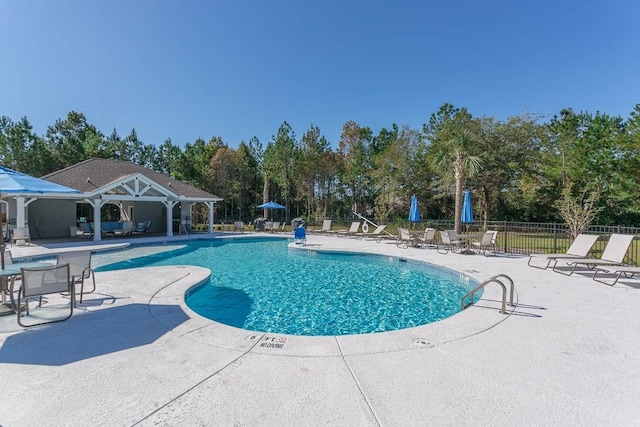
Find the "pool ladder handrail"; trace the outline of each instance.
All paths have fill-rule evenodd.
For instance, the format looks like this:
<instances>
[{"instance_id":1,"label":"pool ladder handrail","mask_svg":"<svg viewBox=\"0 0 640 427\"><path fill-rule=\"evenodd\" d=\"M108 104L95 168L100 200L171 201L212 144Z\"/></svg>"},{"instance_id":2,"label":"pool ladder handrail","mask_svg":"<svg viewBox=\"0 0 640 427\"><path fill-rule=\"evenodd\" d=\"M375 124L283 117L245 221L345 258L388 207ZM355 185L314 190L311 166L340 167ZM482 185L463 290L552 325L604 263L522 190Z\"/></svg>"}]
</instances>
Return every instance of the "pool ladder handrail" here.
<instances>
[{"instance_id":1,"label":"pool ladder handrail","mask_svg":"<svg viewBox=\"0 0 640 427\"><path fill-rule=\"evenodd\" d=\"M509 305L514 306L513 302L514 290L515 289L513 280L505 274L499 274L488 279L478 285L473 289L465 294L462 298L461 303L462 310L466 309L468 306L473 305L473 298L476 293L490 283L495 283L499 284L502 288L503 292L502 301L502 307L500 313L507 314L506 309L506 300L507 290L505 284L499 279L502 278L507 279L510 284L510 296ZM471 302L467 305L465 305L465 300L469 297L471 297Z\"/></svg>"}]
</instances>

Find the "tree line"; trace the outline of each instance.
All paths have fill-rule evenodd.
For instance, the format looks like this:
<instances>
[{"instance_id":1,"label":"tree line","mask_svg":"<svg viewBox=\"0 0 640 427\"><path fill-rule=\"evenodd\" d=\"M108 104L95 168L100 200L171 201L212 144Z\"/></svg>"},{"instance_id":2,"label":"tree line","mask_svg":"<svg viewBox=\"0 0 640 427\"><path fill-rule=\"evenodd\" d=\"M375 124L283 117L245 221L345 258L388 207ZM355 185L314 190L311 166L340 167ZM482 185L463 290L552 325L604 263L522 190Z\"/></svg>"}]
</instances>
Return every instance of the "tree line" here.
<instances>
[{"instance_id":1,"label":"tree line","mask_svg":"<svg viewBox=\"0 0 640 427\"><path fill-rule=\"evenodd\" d=\"M142 143L134 129L124 138L114 129L108 136L88 122L83 113L73 111L47 128L43 136L35 134L27 116L16 121L0 115L0 160L4 166L36 176L41 176L93 157L130 161L186 182L223 198L217 206L216 217L221 220L251 220L264 213L255 206L272 199L286 206L281 219L297 217L316 223L325 218L346 218L355 211L382 223L406 223L412 194L418 197L423 219L459 219L463 189L473 191L476 221L500 220L538 222L562 221L562 199L597 214L593 222L603 224L638 225L640 217L640 103L635 106L627 118L600 113L576 112L569 107L548 118L526 112L503 120L485 116L475 117L468 110L446 103L434 112L420 129L393 124L375 133L370 127L351 121L344 123L336 149L313 124L299 138L287 122L283 122L266 145L254 137L233 147L217 136L185 143L183 149L169 138L159 145Z\"/></svg>"}]
</instances>

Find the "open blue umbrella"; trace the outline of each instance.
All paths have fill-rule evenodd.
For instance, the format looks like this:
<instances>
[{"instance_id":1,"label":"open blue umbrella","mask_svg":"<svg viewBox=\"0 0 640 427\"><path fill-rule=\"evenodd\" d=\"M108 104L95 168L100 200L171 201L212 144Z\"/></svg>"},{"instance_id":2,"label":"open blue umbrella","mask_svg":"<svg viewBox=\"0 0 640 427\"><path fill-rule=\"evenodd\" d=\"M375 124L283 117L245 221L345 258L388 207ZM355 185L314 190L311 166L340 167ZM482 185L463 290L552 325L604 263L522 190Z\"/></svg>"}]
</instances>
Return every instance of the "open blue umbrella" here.
<instances>
[{"instance_id":1,"label":"open blue umbrella","mask_svg":"<svg viewBox=\"0 0 640 427\"><path fill-rule=\"evenodd\" d=\"M257 206L258 208L269 209L285 209L285 206L279 204L272 201L270 201L268 202Z\"/></svg>"},{"instance_id":2,"label":"open blue umbrella","mask_svg":"<svg viewBox=\"0 0 640 427\"><path fill-rule=\"evenodd\" d=\"M38 178L0 166L0 193L80 193L80 191Z\"/></svg>"},{"instance_id":3,"label":"open blue umbrella","mask_svg":"<svg viewBox=\"0 0 640 427\"><path fill-rule=\"evenodd\" d=\"M418 206L418 202L417 197L413 195L411 200L411 204L409 216L409 221L412 222L420 222L420 214Z\"/></svg>"},{"instance_id":4,"label":"open blue umbrella","mask_svg":"<svg viewBox=\"0 0 640 427\"><path fill-rule=\"evenodd\" d=\"M265 209L264 214L266 217L267 215L266 209L286 209L286 207L272 201L256 206L259 208Z\"/></svg>"},{"instance_id":5,"label":"open blue umbrella","mask_svg":"<svg viewBox=\"0 0 640 427\"><path fill-rule=\"evenodd\" d=\"M3 193L19 194L24 193L44 194L45 193L82 193L78 190L57 184L0 166L0 199ZM0 268L4 269L4 251L5 247L0 238ZM0 223L0 236L4 236L4 231Z\"/></svg>"},{"instance_id":6,"label":"open blue umbrella","mask_svg":"<svg viewBox=\"0 0 640 427\"><path fill-rule=\"evenodd\" d=\"M464 191L463 196L463 203L461 217L461 223L473 223L474 219L473 218L472 206L471 201L471 196L470 191Z\"/></svg>"}]
</instances>

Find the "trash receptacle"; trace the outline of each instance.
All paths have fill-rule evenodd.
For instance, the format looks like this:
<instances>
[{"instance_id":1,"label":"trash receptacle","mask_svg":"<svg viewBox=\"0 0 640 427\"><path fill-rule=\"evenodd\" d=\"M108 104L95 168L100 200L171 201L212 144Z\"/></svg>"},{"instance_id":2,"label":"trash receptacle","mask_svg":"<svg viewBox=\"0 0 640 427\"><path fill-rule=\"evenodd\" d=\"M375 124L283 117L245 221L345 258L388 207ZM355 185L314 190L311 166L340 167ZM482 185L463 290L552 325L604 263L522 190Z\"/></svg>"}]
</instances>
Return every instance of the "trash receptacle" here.
<instances>
[{"instance_id":1,"label":"trash receptacle","mask_svg":"<svg viewBox=\"0 0 640 427\"><path fill-rule=\"evenodd\" d=\"M77 233L77 227L75 226L71 226L69 227L70 237L76 237Z\"/></svg>"},{"instance_id":2,"label":"trash receptacle","mask_svg":"<svg viewBox=\"0 0 640 427\"><path fill-rule=\"evenodd\" d=\"M304 226L305 222L302 218L298 217L291 220L291 225L293 230L297 229L300 225Z\"/></svg>"},{"instance_id":3,"label":"trash receptacle","mask_svg":"<svg viewBox=\"0 0 640 427\"><path fill-rule=\"evenodd\" d=\"M254 220L254 231L265 231L265 220L262 218L258 218Z\"/></svg>"}]
</instances>

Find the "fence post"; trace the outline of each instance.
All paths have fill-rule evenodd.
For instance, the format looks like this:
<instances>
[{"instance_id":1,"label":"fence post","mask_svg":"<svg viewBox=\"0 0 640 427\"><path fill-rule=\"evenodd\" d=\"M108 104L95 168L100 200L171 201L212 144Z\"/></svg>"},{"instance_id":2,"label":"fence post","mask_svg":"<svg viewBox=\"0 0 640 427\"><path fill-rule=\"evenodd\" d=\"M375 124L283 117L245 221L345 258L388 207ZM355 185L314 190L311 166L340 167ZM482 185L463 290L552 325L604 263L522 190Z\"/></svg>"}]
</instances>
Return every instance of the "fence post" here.
<instances>
[{"instance_id":1,"label":"fence post","mask_svg":"<svg viewBox=\"0 0 640 427\"><path fill-rule=\"evenodd\" d=\"M507 250L507 222L505 219L504 224L504 253L508 253Z\"/></svg>"},{"instance_id":2,"label":"fence post","mask_svg":"<svg viewBox=\"0 0 640 427\"><path fill-rule=\"evenodd\" d=\"M555 222L553 222L553 249L552 253L558 253L557 246L557 223Z\"/></svg>"}]
</instances>

